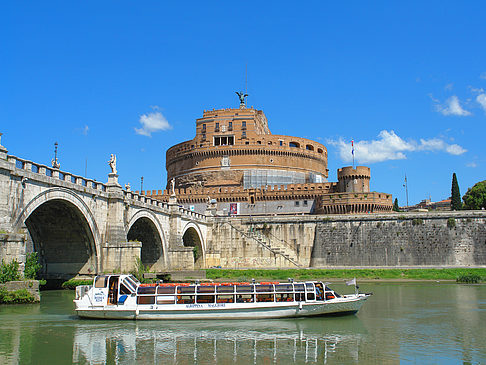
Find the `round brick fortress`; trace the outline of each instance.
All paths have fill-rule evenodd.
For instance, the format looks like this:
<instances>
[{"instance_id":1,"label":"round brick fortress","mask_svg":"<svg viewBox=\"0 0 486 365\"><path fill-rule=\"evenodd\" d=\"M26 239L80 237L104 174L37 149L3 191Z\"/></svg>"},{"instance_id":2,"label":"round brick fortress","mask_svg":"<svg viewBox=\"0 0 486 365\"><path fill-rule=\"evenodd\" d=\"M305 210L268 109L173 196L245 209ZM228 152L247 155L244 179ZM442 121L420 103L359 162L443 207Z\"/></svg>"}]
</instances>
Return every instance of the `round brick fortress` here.
<instances>
[{"instance_id":1,"label":"round brick fortress","mask_svg":"<svg viewBox=\"0 0 486 365\"><path fill-rule=\"evenodd\" d=\"M299 183L322 183L327 181L328 174L327 163L327 149L320 143L303 138L270 134L267 119L262 111L244 107L237 109L224 109L204 111L203 117L196 121L196 135L194 139L176 145L167 150L166 161L168 184L174 178L176 188L221 187L227 186L253 188L269 185L283 185Z\"/></svg>"}]
</instances>

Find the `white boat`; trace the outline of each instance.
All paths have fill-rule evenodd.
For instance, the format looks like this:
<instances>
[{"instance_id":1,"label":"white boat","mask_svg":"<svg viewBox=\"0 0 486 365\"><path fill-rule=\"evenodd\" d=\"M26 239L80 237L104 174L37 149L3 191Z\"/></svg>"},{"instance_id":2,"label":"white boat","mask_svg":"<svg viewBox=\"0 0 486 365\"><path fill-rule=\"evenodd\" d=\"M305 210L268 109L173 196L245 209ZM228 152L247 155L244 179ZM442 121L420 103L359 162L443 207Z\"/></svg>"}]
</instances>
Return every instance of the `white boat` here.
<instances>
[{"instance_id":1,"label":"white boat","mask_svg":"<svg viewBox=\"0 0 486 365\"><path fill-rule=\"evenodd\" d=\"M302 317L325 315L335 315L356 313L371 294L358 293L347 295L340 295L324 283L317 281L295 282L291 280L285 283L271 282L205 283L200 284L178 283L141 284L134 276L122 274L108 274L96 276L92 285L84 285L76 287L75 309L79 317L110 319L157 319L161 320L186 319L246 319Z\"/></svg>"}]
</instances>

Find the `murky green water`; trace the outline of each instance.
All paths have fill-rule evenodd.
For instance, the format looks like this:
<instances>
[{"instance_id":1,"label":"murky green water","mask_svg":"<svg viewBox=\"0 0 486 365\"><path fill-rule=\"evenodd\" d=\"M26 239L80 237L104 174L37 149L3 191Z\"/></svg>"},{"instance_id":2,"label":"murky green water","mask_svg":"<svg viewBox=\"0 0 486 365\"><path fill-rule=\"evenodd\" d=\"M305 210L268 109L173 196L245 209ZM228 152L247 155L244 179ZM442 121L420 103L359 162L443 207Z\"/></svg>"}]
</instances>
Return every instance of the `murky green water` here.
<instances>
[{"instance_id":1,"label":"murky green water","mask_svg":"<svg viewBox=\"0 0 486 365\"><path fill-rule=\"evenodd\" d=\"M42 303L37 305L0 306L0 364L105 364L215 364L314 364L379 364L399 363L422 364L486 364L486 285L426 284L363 284L360 290L375 292L358 314L346 317L242 321L155 321L149 322L89 320L78 319L74 314L72 300L75 292L65 291L43 292Z\"/></svg>"}]
</instances>

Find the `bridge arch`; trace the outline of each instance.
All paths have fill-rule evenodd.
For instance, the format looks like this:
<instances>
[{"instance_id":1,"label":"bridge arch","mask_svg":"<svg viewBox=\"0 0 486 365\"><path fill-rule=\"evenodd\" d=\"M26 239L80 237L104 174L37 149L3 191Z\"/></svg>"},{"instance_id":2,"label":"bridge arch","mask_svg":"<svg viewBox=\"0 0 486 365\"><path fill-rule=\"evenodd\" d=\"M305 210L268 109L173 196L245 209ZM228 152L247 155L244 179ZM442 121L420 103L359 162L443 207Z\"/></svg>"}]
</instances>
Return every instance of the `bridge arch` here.
<instances>
[{"instance_id":1,"label":"bridge arch","mask_svg":"<svg viewBox=\"0 0 486 365\"><path fill-rule=\"evenodd\" d=\"M206 260L205 253L205 243L203 239L203 235L199 226L191 222L187 223L182 231L183 233L183 245L186 247L193 247L194 259L194 268L204 268Z\"/></svg>"},{"instance_id":2,"label":"bridge arch","mask_svg":"<svg viewBox=\"0 0 486 365\"><path fill-rule=\"evenodd\" d=\"M142 243L141 256L141 260L144 265L148 265L152 269L158 270L166 268L168 263L168 256L167 252L168 248L167 241L160 223L155 214L147 209L140 209L130 219L127 226L127 239L130 241L139 241Z\"/></svg>"},{"instance_id":3,"label":"bridge arch","mask_svg":"<svg viewBox=\"0 0 486 365\"><path fill-rule=\"evenodd\" d=\"M47 278L69 278L81 274L94 274L99 272L100 264L100 256L98 250L100 243L100 233L93 214L83 199L72 191L64 188L52 188L38 194L28 202L14 220L14 229L19 230L25 226L28 231L33 242L33 248L39 255L42 266L43 275Z\"/></svg>"}]
</instances>

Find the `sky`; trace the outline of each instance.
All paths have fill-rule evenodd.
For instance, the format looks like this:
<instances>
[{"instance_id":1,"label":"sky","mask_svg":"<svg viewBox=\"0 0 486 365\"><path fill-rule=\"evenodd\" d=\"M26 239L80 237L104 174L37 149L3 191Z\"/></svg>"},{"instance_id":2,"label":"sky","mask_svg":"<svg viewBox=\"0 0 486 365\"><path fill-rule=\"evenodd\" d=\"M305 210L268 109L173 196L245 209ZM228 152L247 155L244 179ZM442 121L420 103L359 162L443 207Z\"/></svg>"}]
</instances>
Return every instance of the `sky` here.
<instances>
[{"instance_id":1,"label":"sky","mask_svg":"<svg viewBox=\"0 0 486 365\"><path fill-rule=\"evenodd\" d=\"M486 179L485 133L486 129L486 1L351 1L341 2L319 1L172 2L152 1L77 1L1 2L0 7L0 123L1 143L12 155L50 166L56 141L61 170L107 182L109 154L116 154L119 182L139 191L143 175L143 190L163 189L166 185L165 152L172 145L195 137L195 119L202 117L203 110L240 106L235 91L248 89L248 105L265 112L272 133L310 138L324 144L328 150L329 181L337 181L337 168L352 165L351 139L355 148L355 164L371 167L371 190L390 193L406 206L404 180L407 175L409 205L427 198L437 201L450 197L452 174L456 172L462 195L477 182Z\"/></svg>"}]
</instances>

